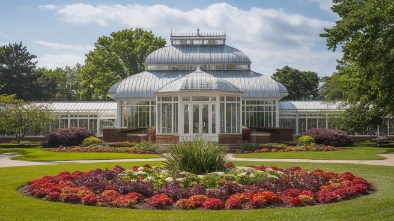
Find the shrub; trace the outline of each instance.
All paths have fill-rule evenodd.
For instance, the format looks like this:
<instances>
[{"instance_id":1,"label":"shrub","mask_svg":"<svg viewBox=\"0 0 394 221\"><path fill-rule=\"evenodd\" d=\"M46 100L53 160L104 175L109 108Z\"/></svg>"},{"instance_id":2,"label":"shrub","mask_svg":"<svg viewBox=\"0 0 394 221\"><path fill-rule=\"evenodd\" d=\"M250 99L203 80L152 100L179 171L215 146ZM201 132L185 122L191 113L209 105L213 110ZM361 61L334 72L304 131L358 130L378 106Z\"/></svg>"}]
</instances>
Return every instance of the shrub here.
<instances>
[{"instance_id":1,"label":"shrub","mask_svg":"<svg viewBox=\"0 0 394 221\"><path fill-rule=\"evenodd\" d=\"M146 200L147 205L156 208L161 209L165 209L173 204L172 200L166 195L164 194L157 194L151 197Z\"/></svg>"},{"instance_id":2,"label":"shrub","mask_svg":"<svg viewBox=\"0 0 394 221\"><path fill-rule=\"evenodd\" d=\"M225 207L225 203L221 200L216 198L209 198L203 203L203 207L206 209L210 209L215 210L223 209Z\"/></svg>"},{"instance_id":3,"label":"shrub","mask_svg":"<svg viewBox=\"0 0 394 221\"><path fill-rule=\"evenodd\" d=\"M156 144L150 141L142 141L142 142L134 146L139 150L147 151L151 151L154 152L156 149Z\"/></svg>"},{"instance_id":4,"label":"shrub","mask_svg":"<svg viewBox=\"0 0 394 221\"><path fill-rule=\"evenodd\" d=\"M313 137L305 135L301 136L295 138L295 142L302 145L306 144L310 144L315 143L315 141Z\"/></svg>"},{"instance_id":5,"label":"shrub","mask_svg":"<svg viewBox=\"0 0 394 221\"><path fill-rule=\"evenodd\" d=\"M260 146L257 145L253 143L243 143L239 145L239 149L243 154L246 151L252 151L260 149Z\"/></svg>"},{"instance_id":6,"label":"shrub","mask_svg":"<svg viewBox=\"0 0 394 221\"><path fill-rule=\"evenodd\" d=\"M217 143L209 142L197 136L193 141L189 142L182 142L178 144L174 144L166 150L168 152L162 155L165 159L163 163L168 170L173 171L185 171L197 174L203 174L218 171L223 171L226 169L225 165L227 157L225 149L221 147Z\"/></svg>"},{"instance_id":7,"label":"shrub","mask_svg":"<svg viewBox=\"0 0 394 221\"><path fill-rule=\"evenodd\" d=\"M86 147L93 144L102 144L103 142L102 140L98 138L93 136L88 136L90 137L85 138L82 143L82 146Z\"/></svg>"},{"instance_id":8,"label":"shrub","mask_svg":"<svg viewBox=\"0 0 394 221\"><path fill-rule=\"evenodd\" d=\"M112 143L111 142L110 147L132 147L136 145L136 143L134 142L124 141L126 142L118 142Z\"/></svg>"},{"instance_id":9,"label":"shrub","mask_svg":"<svg viewBox=\"0 0 394 221\"><path fill-rule=\"evenodd\" d=\"M84 139L90 136L93 136L91 132L83 128L77 128L73 127L75 128L62 128L55 131L48 135L45 140L43 144L45 146L57 147L62 146L76 146L81 145Z\"/></svg>"},{"instance_id":10,"label":"shrub","mask_svg":"<svg viewBox=\"0 0 394 221\"><path fill-rule=\"evenodd\" d=\"M336 147L339 146L348 146L353 144L352 140L347 136L346 132L338 130L321 128L317 128L306 131L302 134L305 135L310 136L314 138L316 144L329 145Z\"/></svg>"}]
</instances>

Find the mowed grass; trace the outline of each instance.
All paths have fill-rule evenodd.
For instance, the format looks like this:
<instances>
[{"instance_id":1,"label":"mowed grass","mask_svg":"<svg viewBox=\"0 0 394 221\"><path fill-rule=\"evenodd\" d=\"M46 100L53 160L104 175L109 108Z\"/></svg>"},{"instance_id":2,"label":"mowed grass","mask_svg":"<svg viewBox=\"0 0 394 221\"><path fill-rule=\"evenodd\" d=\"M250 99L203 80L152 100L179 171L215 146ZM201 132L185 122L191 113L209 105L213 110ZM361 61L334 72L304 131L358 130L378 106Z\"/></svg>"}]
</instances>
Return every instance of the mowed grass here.
<instances>
[{"instance_id":1,"label":"mowed grass","mask_svg":"<svg viewBox=\"0 0 394 221\"><path fill-rule=\"evenodd\" d=\"M158 154L140 154L118 153L94 153L72 152L54 152L46 151L42 148L0 148L0 153L13 153L21 155L11 158L15 160L36 161L60 161L83 160L97 160L118 159L145 159L158 158L162 157Z\"/></svg>"},{"instance_id":2,"label":"mowed grass","mask_svg":"<svg viewBox=\"0 0 394 221\"><path fill-rule=\"evenodd\" d=\"M276 159L305 159L328 160L381 160L386 159L383 157L376 154L381 154L389 152L393 152L392 150L393 148L364 147L352 147L351 150L339 151L331 151L323 152L325 151L315 152L307 152L303 151L295 152L269 152L261 153L239 154L234 154L234 157L239 158L253 158Z\"/></svg>"},{"instance_id":3,"label":"mowed grass","mask_svg":"<svg viewBox=\"0 0 394 221\"><path fill-rule=\"evenodd\" d=\"M277 208L273 209L218 211L192 210L143 210L97 207L50 202L31 198L20 194L17 190L20 186L25 185L28 180L39 178L46 175L55 175L61 171L85 171L96 168L112 168L117 164L111 163L100 163L98 164L67 164L40 166L0 168L0 220L56 220L60 221L67 220L92 220L96 221L105 220L208 220L355 220L359 221L384 220L393 220L394 214L394 195L392 191L394 187L394 167L339 164L288 163L265 163L266 166L274 165L283 168L297 165L310 170L317 168L338 173L351 172L357 176L363 177L376 186L377 191L369 195L363 196L356 199L331 204L294 208ZM133 163L118 163L127 169L134 165L140 165L147 163L155 166L161 162L147 162ZM249 162L235 162L240 167L251 163ZM262 165L256 161L255 165Z\"/></svg>"}]
</instances>

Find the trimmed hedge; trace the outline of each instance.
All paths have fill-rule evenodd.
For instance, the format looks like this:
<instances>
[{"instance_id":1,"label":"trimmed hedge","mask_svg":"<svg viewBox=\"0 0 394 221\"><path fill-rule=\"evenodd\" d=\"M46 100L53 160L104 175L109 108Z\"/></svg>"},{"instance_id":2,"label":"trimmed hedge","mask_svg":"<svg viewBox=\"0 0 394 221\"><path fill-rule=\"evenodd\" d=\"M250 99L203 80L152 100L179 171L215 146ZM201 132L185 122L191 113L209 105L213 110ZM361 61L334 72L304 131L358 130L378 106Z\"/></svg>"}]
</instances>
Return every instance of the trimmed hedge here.
<instances>
[{"instance_id":1,"label":"trimmed hedge","mask_svg":"<svg viewBox=\"0 0 394 221\"><path fill-rule=\"evenodd\" d=\"M84 139L93 135L91 132L83 128L79 128L73 127L71 128L62 128L55 131L48 135L43 143L43 146L57 147L62 146L76 146L81 145Z\"/></svg>"},{"instance_id":2,"label":"trimmed hedge","mask_svg":"<svg viewBox=\"0 0 394 221\"><path fill-rule=\"evenodd\" d=\"M348 146L353 144L353 142L344 131L331 129L320 128L316 128L304 132L303 135L309 136L314 138L316 144L329 145L336 147L341 146Z\"/></svg>"}]
</instances>

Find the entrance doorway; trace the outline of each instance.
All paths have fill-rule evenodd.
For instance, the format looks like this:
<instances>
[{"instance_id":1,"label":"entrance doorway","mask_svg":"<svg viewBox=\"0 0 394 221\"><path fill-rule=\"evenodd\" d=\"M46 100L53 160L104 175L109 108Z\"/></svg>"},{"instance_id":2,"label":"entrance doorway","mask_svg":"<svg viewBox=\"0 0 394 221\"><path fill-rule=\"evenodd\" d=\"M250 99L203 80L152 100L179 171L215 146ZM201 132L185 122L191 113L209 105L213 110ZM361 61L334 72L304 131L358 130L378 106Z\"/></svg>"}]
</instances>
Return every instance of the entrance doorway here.
<instances>
[{"instance_id":1,"label":"entrance doorway","mask_svg":"<svg viewBox=\"0 0 394 221\"><path fill-rule=\"evenodd\" d=\"M181 138L189 140L193 139L197 135L203 136L206 140L211 141L218 142L218 136L216 132L216 105L211 103L184 103L183 108L184 106L184 121L183 130L184 134Z\"/></svg>"}]
</instances>

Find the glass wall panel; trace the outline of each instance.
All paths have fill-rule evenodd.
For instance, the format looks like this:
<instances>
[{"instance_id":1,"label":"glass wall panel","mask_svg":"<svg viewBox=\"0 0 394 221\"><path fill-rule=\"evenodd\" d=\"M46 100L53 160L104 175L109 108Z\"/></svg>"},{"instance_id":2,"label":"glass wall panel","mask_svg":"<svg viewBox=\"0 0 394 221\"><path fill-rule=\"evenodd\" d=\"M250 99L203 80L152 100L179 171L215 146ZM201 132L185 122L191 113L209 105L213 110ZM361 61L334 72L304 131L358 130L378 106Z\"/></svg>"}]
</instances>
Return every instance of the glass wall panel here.
<instances>
[{"instance_id":1,"label":"glass wall panel","mask_svg":"<svg viewBox=\"0 0 394 221\"><path fill-rule=\"evenodd\" d=\"M189 133L189 106L190 105L186 104L184 106L184 133L187 134Z\"/></svg>"}]
</instances>

